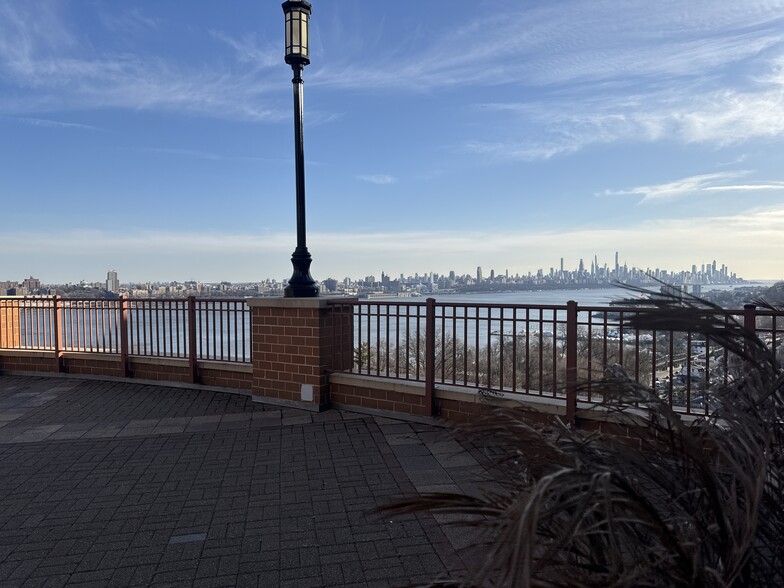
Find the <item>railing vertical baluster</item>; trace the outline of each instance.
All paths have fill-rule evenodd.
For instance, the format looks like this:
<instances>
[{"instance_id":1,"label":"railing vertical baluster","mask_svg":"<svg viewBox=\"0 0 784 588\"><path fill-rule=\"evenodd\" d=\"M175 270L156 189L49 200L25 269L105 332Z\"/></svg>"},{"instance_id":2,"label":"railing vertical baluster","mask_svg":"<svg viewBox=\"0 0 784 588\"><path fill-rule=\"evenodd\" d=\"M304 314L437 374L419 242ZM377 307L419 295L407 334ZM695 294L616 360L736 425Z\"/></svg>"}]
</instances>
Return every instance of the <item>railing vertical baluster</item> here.
<instances>
[{"instance_id":1,"label":"railing vertical baluster","mask_svg":"<svg viewBox=\"0 0 784 588\"><path fill-rule=\"evenodd\" d=\"M62 343L61 339L63 326L58 303L60 297L56 295L52 298L53 318L53 341L55 357L55 366L57 372L63 372L63 364L61 355Z\"/></svg>"},{"instance_id":2,"label":"railing vertical baluster","mask_svg":"<svg viewBox=\"0 0 784 588\"><path fill-rule=\"evenodd\" d=\"M500 308L499 335L499 369L498 373L499 389L503 391L504 387L504 316L505 308Z\"/></svg>"},{"instance_id":3,"label":"railing vertical baluster","mask_svg":"<svg viewBox=\"0 0 784 588\"><path fill-rule=\"evenodd\" d=\"M189 337L188 354L191 382L198 383L198 368L197 361L196 338L196 301L194 296L188 296L188 333Z\"/></svg>"},{"instance_id":4,"label":"railing vertical baluster","mask_svg":"<svg viewBox=\"0 0 784 588\"><path fill-rule=\"evenodd\" d=\"M129 313L125 294L120 296L120 314L119 318L120 326L119 343L120 347L121 369L124 377L131 377L131 372L129 362L129 330L128 325Z\"/></svg>"},{"instance_id":5,"label":"railing vertical baluster","mask_svg":"<svg viewBox=\"0 0 784 588\"><path fill-rule=\"evenodd\" d=\"M427 298L426 303L425 330L425 350L426 356L425 363L425 402L427 407L429 407L431 416L436 414L435 397L434 389L435 385L435 308L436 302L434 298Z\"/></svg>"},{"instance_id":6,"label":"railing vertical baluster","mask_svg":"<svg viewBox=\"0 0 784 588\"><path fill-rule=\"evenodd\" d=\"M517 392L517 366L518 362L517 347L517 308L513 308L512 311L512 380L512 391Z\"/></svg>"},{"instance_id":7,"label":"railing vertical baluster","mask_svg":"<svg viewBox=\"0 0 784 588\"><path fill-rule=\"evenodd\" d=\"M421 362L420 349L420 336L421 332L420 329L421 309L420 305L415 306L416 318L415 340L416 352L415 379L420 380L420 366Z\"/></svg>"},{"instance_id":8,"label":"railing vertical baluster","mask_svg":"<svg viewBox=\"0 0 784 588\"><path fill-rule=\"evenodd\" d=\"M400 373L401 353L402 353L400 341L400 334L401 328L400 324L401 312L401 306L396 306L395 323L396 337L395 376L400 378ZM406 360L406 364L408 364L408 354L406 349L405 354Z\"/></svg>"},{"instance_id":9,"label":"railing vertical baluster","mask_svg":"<svg viewBox=\"0 0 784 588\"><path fill-rule=\"evenodd\" d=\"M577 326L578 310L576 301L567 301L566 328L566 422L576 424L577 384L577 339L578 331Z\"/></svg>"},{"instance_id":10,"label":"railing vertical baluster","mask_svg":"<svg viewBox=\"0 0 784 588\"><path fill-rule=\"evenodd\" d=\"M389 319L390 307L388 303L385 307L386 311L384 314L384 318L386 321L386 327L385 325L386 333L386 349L384 352L384 361L386 370L385 371L387 379L389 376L389 365L390 361L389 352Z\"/></svg>"}]
</instances>

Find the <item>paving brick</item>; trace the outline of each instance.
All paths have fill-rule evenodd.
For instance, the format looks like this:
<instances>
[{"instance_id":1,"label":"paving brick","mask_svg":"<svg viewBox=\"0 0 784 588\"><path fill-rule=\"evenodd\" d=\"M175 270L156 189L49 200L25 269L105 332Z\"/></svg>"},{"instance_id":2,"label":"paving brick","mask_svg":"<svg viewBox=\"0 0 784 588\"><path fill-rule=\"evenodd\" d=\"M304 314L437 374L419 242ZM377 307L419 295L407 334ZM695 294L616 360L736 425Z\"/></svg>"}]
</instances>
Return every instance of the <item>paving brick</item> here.
<instances>
[{"instance_id":1,"label":"paving brick","mask_svg":"<svg viewBox=\"0 0 784 588\"><path fill-rule=\"evenodd\" d=\"M55 395L48 391L64 384L54 379L0 376L0 470L0 530L0 585L27 585L176 586L366 586L424 580L446 572L446 564L459 571L463 562L449 539L462 543L467 537L451 531L446 534L434 519L409 516L389 519L367 513L381 503L415 493L416 489L453 490L488 478L474 457L433 427L334 411L315 414L289 409L262 410L247 397L182 388L73 379Z\"/></svg>"}]
</instances>

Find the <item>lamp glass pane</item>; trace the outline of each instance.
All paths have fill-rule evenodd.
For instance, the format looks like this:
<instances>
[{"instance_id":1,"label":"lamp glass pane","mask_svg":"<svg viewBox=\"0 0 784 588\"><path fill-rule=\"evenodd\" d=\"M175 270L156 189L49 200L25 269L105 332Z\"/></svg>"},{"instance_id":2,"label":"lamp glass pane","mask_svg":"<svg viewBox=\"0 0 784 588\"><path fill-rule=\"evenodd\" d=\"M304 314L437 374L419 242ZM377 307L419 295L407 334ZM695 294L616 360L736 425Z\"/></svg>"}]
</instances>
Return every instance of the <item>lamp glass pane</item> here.
<instances>
[{"instance_id":1,"label":"lamp glass pane","mask_svg":"<svg viewBox=\"0 0 784 588\"><path fill-rule=\"evenodd\" d=\"M291 18L291 14L287 12L285 20L285 40L286 54L289 54L291 51L291 29L292 25Z\"/></svg>"},{"instance_id":2,"label":"lamp glass pane","mask_svg":"<svg viewBox=\"0 0 784 588\"><path fill-rule=\"evenodd\" d=\"M308 46L308 15L303 13L301 37L302 49L302 55L308 56L309 51Z\"/></svg>"},{"instance_id":3,"label":"lamp glass pane","mask_svg":"<svg viewBox=\"0 0 784 588\"><path fill-rule=\"evenodd\" d=\"M300 37L301 21L296 16L293 18L292 25L291 52L296 53L300 53Z\"/></svg>"}]
</instances>

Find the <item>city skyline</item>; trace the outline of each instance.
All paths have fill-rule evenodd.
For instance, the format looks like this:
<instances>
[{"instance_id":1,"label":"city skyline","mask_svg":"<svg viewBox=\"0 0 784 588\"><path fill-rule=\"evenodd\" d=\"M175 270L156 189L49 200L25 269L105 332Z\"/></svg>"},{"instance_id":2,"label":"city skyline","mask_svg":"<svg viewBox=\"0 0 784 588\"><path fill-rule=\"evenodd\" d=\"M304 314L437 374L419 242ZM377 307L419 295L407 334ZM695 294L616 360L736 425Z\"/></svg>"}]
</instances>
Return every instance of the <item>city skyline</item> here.
<instances>
[{"instance_id":1,"label":"city skyline","mask_svg":"<svg viewBox=\"0 0 784 588\"><path fill-rule=\"evenodd\" d=\"M690 269L695 260L720 259L746 280L784 277L784 176L779 155L784 129L784 0L661 2L630 0L498 3L461 0L445 3L313 2L312 63L305 71L305 144L309 242L313 278L372 274L389 267L410 275L427 267L507 270L524 275L550 266L556 256L576 261L589 249L606 258L621 248L629 265ZM283 61L283 16L279 2L239 1L225 5L143 0L132 4L0 0L0 149L0 193L4 204L1 240L3 280L32 274L56 282L95 277L113 267L126 280L258 281L265 276L288 277L294 244L294 188L290 70Z\"/></svg>"},{"instance_id":2,"label":"city skyline","mask_svg":"<svg viewBox=\"0 0 784 588\"><path fill-rule=\"evenodd\" d=\"M622 281L631 277L637 281L642 280L665 281L669 278L678 279L677 283L700 284L723 283L741 283L748 280L739 275L728 266L714 259L708 262L694 263L688 268L639 267L622 260L620 253L616 251L612 259L599 261L599 255L590 258L590 264L585 264L585 258L581 257L576 265L568 266L564 258L560 258L556 264L524 274L512 273L507 269L497 270L494 266L487 269L477 266L473 272L456 270L415 272L407 275L402 272L389 273L385 270L365 275L332 275L316 281L321 283L329 281L374 282L383 283L387 280L411 282L420 279L445 279L483 283L501 280L518 281L542 279L561 279L569 280L593 278L601 282ZM184 280L120 280L117 270L107 270L105 280L69 280L62 282L51 281L31 276L16 280L0 275L0 289L14 283L27 289L30 283L38 287L50 285L74 285L83 284L101 287L111 292L116 292L120 285L139 284L193 283L208 284L249 284L267 282L284 283L288 277L272 276L263 276L259 279L246 281L216 280L201 280L194 276Z\"/></svg>"}]
</instances>

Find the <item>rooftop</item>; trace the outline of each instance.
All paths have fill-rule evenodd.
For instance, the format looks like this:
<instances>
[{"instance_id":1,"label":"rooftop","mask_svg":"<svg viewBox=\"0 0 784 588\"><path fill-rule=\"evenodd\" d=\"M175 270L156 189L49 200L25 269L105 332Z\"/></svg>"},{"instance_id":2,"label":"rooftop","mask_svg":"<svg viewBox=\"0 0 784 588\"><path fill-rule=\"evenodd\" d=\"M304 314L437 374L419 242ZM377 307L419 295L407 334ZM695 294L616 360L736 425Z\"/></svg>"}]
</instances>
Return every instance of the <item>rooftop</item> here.
<instances>
[{"instance_id":1,"label":"rooftop","mask_svg":"<svg viewBox=\"0 0 784 588\"><path fill-rule=\"evenodd\" d=\"M471 490L488 480L480 454L436 426L335 410L316 413L255 403L247 396L189 388L54 377L0 376L0 584L7 586L381 586L405 584L447 575L464 567L469 531L427 514L390 519L371 513L373 508L396 497L429 491Z\"/></svg>"}]
</instances>

